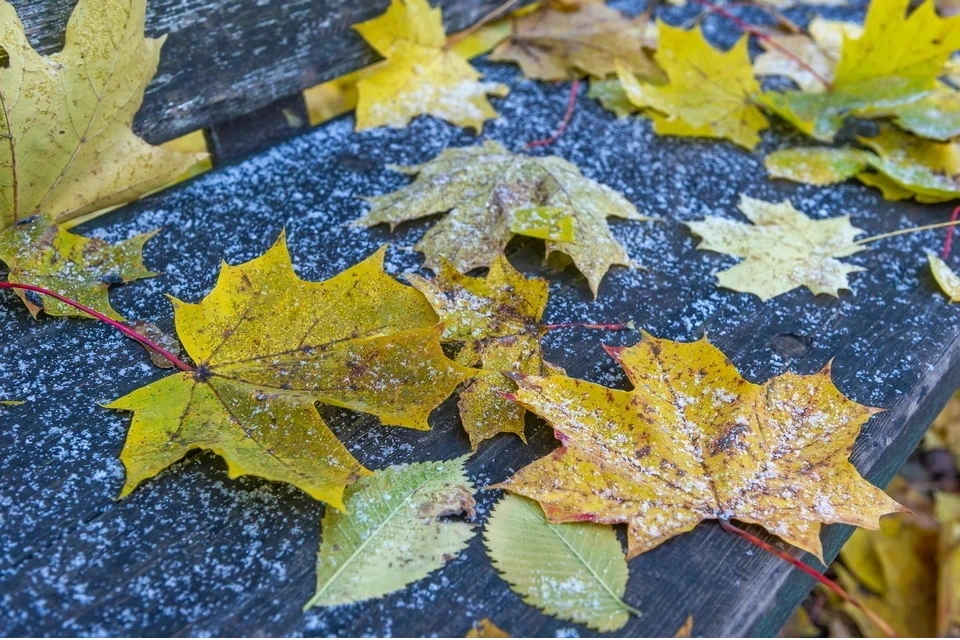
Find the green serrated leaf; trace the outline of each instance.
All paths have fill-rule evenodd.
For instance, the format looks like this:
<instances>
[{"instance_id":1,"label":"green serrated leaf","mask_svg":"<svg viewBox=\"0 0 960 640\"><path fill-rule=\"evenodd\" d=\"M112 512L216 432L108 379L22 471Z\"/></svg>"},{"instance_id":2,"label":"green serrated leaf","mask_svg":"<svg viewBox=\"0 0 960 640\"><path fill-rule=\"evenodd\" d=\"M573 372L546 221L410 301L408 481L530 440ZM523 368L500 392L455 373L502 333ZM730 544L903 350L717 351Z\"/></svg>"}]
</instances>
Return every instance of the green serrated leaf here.
<instances>
[{"instance_id":1,"label":"green serrated leaf","mask_svg":"<svg viewBox=\"0 0 960 640\"><path fill-rule=\"evenodd\" d=\"M496 505L486 525L484 536L488 554L497 570L526 603L534 606L555 617L584 624L601 632L610 632L620 629L627 623L630 613L640 614L623 602L628 576L628 567L619 541L611 526L585 522L556 524L548 522L540 506L532 500L508 494Z\"/></svg>"},{"instance_id":2,"label":"green serrated leaf","mask_svg":"<svg viewBox=\"0 0 960 640\"><path fill-rule=\"evenodd\" d=\"M464 548L475 532L469 523L441 518L464 513L471 518L474 509L473 488L464 472L465 456L454 460L394 466L362 479L348 487L344 495L345 513L329 509L322 521L322 539L317 560L317 592L304 608L347 604L384 596L428 575Z\"/></svg>"}]
</instances>

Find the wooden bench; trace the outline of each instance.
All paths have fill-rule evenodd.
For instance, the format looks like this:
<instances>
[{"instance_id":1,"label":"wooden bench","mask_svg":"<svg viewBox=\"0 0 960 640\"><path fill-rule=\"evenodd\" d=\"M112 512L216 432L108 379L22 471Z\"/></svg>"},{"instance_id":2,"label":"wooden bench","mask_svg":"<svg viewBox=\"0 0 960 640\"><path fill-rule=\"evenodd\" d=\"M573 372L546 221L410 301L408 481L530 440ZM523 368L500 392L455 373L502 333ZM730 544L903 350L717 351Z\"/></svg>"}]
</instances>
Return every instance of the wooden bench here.
<instances>
[{"instance_id":1,"label":"wooden bench","mask_svg":"<svg viewBox=\"0 0 960 640\"><path fill-rule=\"evenodd\" d=\"M168 374L151 366L141 348L94 321L31 319L13 295L0 295L0 396L29 400L0 414L0 632L4 635L463 635L478 618L489 617L515 635L587 635L588 629L551 618L523 604L496 573L475 536L466 552L430 577L381 600L328 610L300 610L312 593L322 505L293 488L252 478L228 481L223 462L209 453L190 456L117 503L123 472L118 456L130 417L97 405ZM890 410L872 419L857 442L853 460L868 479L881 486L891 478L960 381L960 312L936 290L922 254L940 241L934 232L891 239L849 260L868 269L853 277L854 292L835 299L797 290L768 302L715 287L712 274L733 260L694 249L696 242L679 222L715 215L734 217L739 192L769 200L787 198L815 217L850 213L869 234L944 220L950 207L886 202L872 189L852 183L826 189L769 181L761 157L719 142L655 137L644 120L619 120L582 96L568 132L544 152L578 163L587 175L626 194L644 212L664 219L659 223L612 223L613 231L648 270L615 270L604 280L596 303L574 271L550 272L541 265L542 246L531 240L510 245L512 263L530 274L549 275L553 286L547 321L633 321L655 335L688 341L706 333L754 381L786 371L815 372L833 357L834 381L850 398ZM212 288L221 257L234 264L261 254L284 227L301 277L325 279L391 241L387 267L396 274L419 267L420 257L408 248L432 222L368 230L346 227L366 206L356 197L387 192L407 182L384 164L424 162L446 147L475 144L475 136L424 117L406 129L354 133L350 116L301 133L288 127L283 108L307 119L299 90L374 61L375 56L348 26L383 11L386 0L150 0L148 33L170 33L159 70L136 122L138 131L155 143L204 127L219 169L87 223L79 231L116 240L160 226L164 231L146 247L146 262L163 275L116 289L111 297L121 314L172 328L172 311L164 292L195 302ZM626 602L646 613L620 631L627 636L671 635L691 613L696 635L774 635L812 586L810 579L709 522L632 561ZM428 433L382 427L371 417L321 405L321 413L350 450L371 469L414 460L450 458L470 450L452 399L434 413ZM483 133L514 149L550 133L563 114L568 86L527 81L511 66L479 62L477 68L513 89ZM624 389L627 383L600 343L630 343L637 334L563 330L546 337L547 357L573 375ZM558 445L548 427L530 417L528 447L505 435L483 445L467 467L478 486L492 484ZM33 42L44 52L57 50L73 0L13 0ZM466 26L500 3L494 0L441 0L449 32ZM835 555L851 528L832 525L823 536L828 559ZM738 35L722 17L712 16L707 25L727 45ZM760 150L799 140L778 126ZM499 492L479 491L479 519L484 518ZM696 12L691 8L661 10L674 24ZM287 137L241 162L236 159ZM787 11L802 22L808 9ZM640 1L620 4L639 12Z\"/></svg>"}]
</instances>

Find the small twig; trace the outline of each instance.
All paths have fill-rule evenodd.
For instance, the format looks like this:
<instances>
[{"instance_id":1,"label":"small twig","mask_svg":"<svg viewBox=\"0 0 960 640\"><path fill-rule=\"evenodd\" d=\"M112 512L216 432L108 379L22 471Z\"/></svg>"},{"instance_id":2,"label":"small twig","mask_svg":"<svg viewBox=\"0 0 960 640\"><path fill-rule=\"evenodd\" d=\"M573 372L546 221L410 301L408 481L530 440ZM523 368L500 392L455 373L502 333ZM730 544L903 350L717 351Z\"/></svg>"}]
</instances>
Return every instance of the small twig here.
<instances>
[{"instance_id":1,"label":"small twig","mask_svg":"<svg viewBox=\"0 0 960 640\"><path fill-rule=\"evenodd\" d=\"M869 237L854 241L852 244L857 245L861 245L896 236L945 227L951 227L960 224L960 220L953 219L948 222L932 224L897 230Z\"/></svg>"},{"instance_id":2,"label":"small twig","mask_svg":"<svg viewBox=\"0 0 960 640\"><path fill-rule=\"evenodd\" d=\"M552 330L572 328L579 328L616 331L620 330L633 328L633 322L619 323L607 323L601 324L583 323L570 322L566 323L552 324L544 325L543 329Z\"/></svg>"},{"instance_id":3,"label":"small twig","mask_svg":"<svg viewBox=\"0 0 960 640\"><path fill-rule=\"evenodd\" d=\"M945 261L949 256L952 249L952 244L954 231L954 227L950 227L947 232L942 251L942 257ZM960 206L957 206L952 212L950 219L951 222L956 222L960 213Z\"/></svg>"},{"instance_id":4,"label":"small twig","mask_svg":"<svg viewBox=\"0 0 960 640\"><path fill-rule=\"evenodd\" d=\"M753 35L795 62L812 75L828 89L833 89L832 83L825 78L810 65L782 46L769 36L754 26L746 22L730 12L723 7L711 4L708 0L693 0L710 11L715 12L731 21L742 30Z\"/></svg>"},{"instance_id":5,"label":"small twig","mask_svg":"<svg viewBox=\"0 0 960 640\"><path fill-rule=\"evenodd\" d=\"M580 78L575 78L572 83L570 90L565 114L559 126L550 137L529 142L522 149L527 150L536 147L549 145L556 141L566 130L572 118L574 111L580 87Z\"/></svg>"},{"instance_id":6,"label":"small twig","mask_svg":"<svg viewBox=\"0 0 960 640\"><path fill-rule=\"evenodd\" d=\"M838 584L815 569L798 559L776 548L750 533L732 524L729 520L719 519L719 523L723 529L744 539L756 546L788 563L812 577L866 615L887 635L894 638L899 637L889 624L851 595Z\"/></svg>"},{"instance_id":7,"label":"small twig","mask_svg":"<svg viewBox=\"0 0 960 640\"><path fill-rule=\"evenodd\" d=\"M466 29L448 38L447 45L449 47L461 41L491 21L499 17L511 9L520 0L506 0L504 3L482 17L475 23Z\"/></svg>"},{"instance_id":8,"label":"small twig","mask_svg":"<svg viewBox=\"0 0 960 640\"><path fill-rule=\"evenodd\" d=\"M96 319L113 327L125 335L139 342L143 345L159 354L168 360L175 366L184 371L193 372L194 368L187 364L155 342L117 321L112 319L93 309L53 291L33 285L5 282L0 282L0 289L16 289L34 292L52 297L87 314Z\"/></svg>"}]
</instances>

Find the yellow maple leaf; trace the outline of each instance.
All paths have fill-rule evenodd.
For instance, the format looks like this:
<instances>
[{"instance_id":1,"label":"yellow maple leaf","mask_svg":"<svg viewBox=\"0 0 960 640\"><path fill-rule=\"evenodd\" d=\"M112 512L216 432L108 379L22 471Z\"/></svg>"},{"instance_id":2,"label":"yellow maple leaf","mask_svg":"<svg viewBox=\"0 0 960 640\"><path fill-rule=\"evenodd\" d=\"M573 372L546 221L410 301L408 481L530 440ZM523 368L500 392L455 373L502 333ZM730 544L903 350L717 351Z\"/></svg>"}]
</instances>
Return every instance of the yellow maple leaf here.
<instances>
[{"instance_id":1,"label":"yellow maple leaf","mask_svg":"<svg viewBox=\"0 0 960 640\"><path fill-rule=\"evenodd\" d=\"M758 42L765 51L755 58L753 64L755 74L759 76L777 75L791 78L804 92L825 92L828 88L824 81L833 81L836 65L841 53L842 44L845 37L856 38L862 34L862 27L855 23L832 21L818 16L813 18L807 28L809 35L801 34L773 35Z\"/></svg>"},{"instance_id":2,"label":"yellow maple leaf","mask_svg":"<svg viewBox=\"0 0 960 640\"><path fill-rule=\"evenodd\" d=\"M960 496L952 493L938 492L934 496L935 501L934 512L940 527L937 555L939 567L937 601L937 637L957 637L960 632Z\"/></svg>"},{"instance_id":3,"label":"yellow maple leaf","mask_svg":"<svg viewBox=\"0 0 960 640\"><path fill-rule=\"evenodd\" d=\"M622 65L618 65L617 74L630 102L639 107L649 107L658 113L651 114L655 132L663 135L696 136L728 139L751 150L759 141L759 132L770 125L754 102L754 96L760 93L759 85L754 77L748 53L746 37L741 38L729 51L719 51L708 43L699 29L685 30L659 23L659 47L654 58L670 80L664 85L643 82Z\"/></svg>"},{"instance_id":4,"label":"yellow maple leaf","mask_svg":"<svg viewBox=\"0 0 960 640\"><path fill-rule=\"evenodd\" d=\"M514 391L516 387L504 374L511 373L542 375L563 371L543 361L540 339L545 331L540 322L549 296L548 282L538 278L527 279L513 267L501 253L492 264L486 278L462 275L447 261L442 261L437 277L432 280L413 275L408 276L410 283L427 297L444 326L442 340L462 345L456 359L460 364L485 370L472 379L460 393L459 406L462 421L474 449L483 441L502 433L516 433L525 443L524 420L525 410L502 396Z\"/></svg>"},{"instance_id":5,"label":"yellow maple leaf","mask_svg":"<svg viewBox=\"0 0 960 640\"><path fill-rule=\"evenodd\" d=\"M518 63L526 77L544 80L561 80L579 77L585 73L596 78L603 78L615 72L615 60L629 72L659 79L663 75L650 58L649 51L656 47L656 38L651 36L647 17L628 18L619 11L602 3L589 3L574 10L545 6L537 11L511 19L511 32L509 38L494 49L489 58L496 61L506 61Z\"/></svg>"},{"instance_id":6,"label":"yellow maple leaf","mask_svg":"<svg viewBox=\"0 0 960 640\"><path fill-rule=\"evenodd\" d=\"M714 217L697 222L684 223L702 240L697 249L726 253L744 259L739 264L718 273L718 283L723 287L754 294L765 300L804 285L815 294L839 295L839 289L850 289L847 276L864 268L837 261L865 249L853 241L863 231L850 224L849 215L821 220L811 219L793 207L790 202L772 203L742 196L738 207L753 224L747 224Z\"/></svg>"},{"instance_id":7,"label":"yellow maple leaf","mask_svg":"<svg viewBox=\"0 0 960 640\"><path fill-rule=\"evenodd\" d=\"M929 265L934 278L945 295L949 298L951 302L960 302L960 277L940 258L934 254L928 252L927 255ZM960 452L960 446L958 446L958 452Z\"/></svg>"},{"instance_id":8,"label":"yellow maple leaf","mask_svg":"<svg viewBox=\"0 0 960 640\"><path fill-rule=\"evenodd\" d=\"M177 333L188 355L198 364L194 372L181 372L150 384L106 406L135 413L121 456L128 475L120 496L128 495L136 486L197 448L211 450L226 460L230 477L248 474L291 483L317 499L341 508L344 485L368 473L335 438L315 408L316 401L373 414L386 424L428 430L427 415L473 372L447 359L441 350L436 316L420 292L396 282L381 269L385 250L324 282L304 282L294 273L283 235L265 255L239 266L223 265L215 289L197 305L174 300Z\"/></svg>"},{"instance_id":9,"label":"yellow maple leaf","mask_svg":"<svg viewBox=\"0 0 960 640\"><path fill-rule=\"evenodd\" d=\"M508 93L508 88L502 84L478 81L482 76L458 53L447 47L440 8L431 8L426 0L391 0L389 8L381 16L353 26L363 38L386 59L385 63L357 83L358 98L355 127L359 130L381 126L404 127L417 115L433 115L460 126L481 130L485 121L498 115L486 98L488 94L502 97Z\"/></svg>"},{"instance_id":10,"label":"yellow maple leaf","mask_svg":"<svg viewBox=\"0 0 960 640\"><path fill-rule=\"evenodd\" d=\"M517 402L547 420L564 446L520 470L500 487L539 501L551 522L587 521L628 524L628 558L632 558L697 525L701 520L725 518L757 524L790 543L821 558L820 525L840 522L876 529L881 515L904 509L880 490L863 479L848 459L860 428L877 410L849 400L832 384L829 366L815 375L782 374L759 386L744 379L728 359L705 339L686 344L644 335L637 346L607 349L628 375L635 389L623 391L560 376L518 378Z\"/></svg>"}]
</instances>

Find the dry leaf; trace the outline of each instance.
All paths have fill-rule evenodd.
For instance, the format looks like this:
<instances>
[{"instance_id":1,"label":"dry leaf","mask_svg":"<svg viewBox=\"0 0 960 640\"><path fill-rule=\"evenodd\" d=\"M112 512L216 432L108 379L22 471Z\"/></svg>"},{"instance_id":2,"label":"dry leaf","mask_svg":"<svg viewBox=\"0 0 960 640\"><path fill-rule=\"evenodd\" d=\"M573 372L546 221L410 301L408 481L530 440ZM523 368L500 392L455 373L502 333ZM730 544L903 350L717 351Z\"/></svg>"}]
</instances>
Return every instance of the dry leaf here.
<instances>
[{"instance_id":1,"label":"dry leaf","mask_svg":"<svg viewBox=\"0 0 960 640\"><path fill-rule=\"evenodd\" d=\"M782 374L759 386L743 379L728 359L705 339L686 344L645 335L635 347L607 349L628 375L635 389L623 391L560 376L518 378L517 402L548 421L564 446L515 473L501 488L538 500L551 522L589 521L628 524L629 559L708 519L727 518L757 524L790 543L821 558L820 525L840 522L876 529L881 515L904 509L880 490L863 479L848 459L861 426L878 410L850 401L832 384L829 365L815 375Z\"/></svg>"},{"instance_id":2,"label":"dry leaf","mask_svg":"<svg viewBox=\"0 0 960 640\"><path fill-rule=\"evenodd\" d=\"M317 499L342 509L341 496L345 485L368 473L335 438L318 413L316 401L373 414L386 424L428 430L427 417L471 372L443 356L436 316L420 293L395 281L382 270L385 248L361 263L324 282L306 282L295 275L283 235L265 255L238 266L223 264L216 288L197 305L174 300L177 335L197 367L194 372L180 372L136 390L106 407L135 412L121 457L128 473L121 497L194 449L208 449L226 459L230 478L248 474L291 483Z\"/></svg>"},{"instance_id":3,"label":"dry leaf","mask_svg":"<svg viewBox=\"0 0 960 640\"><path fill-rule=\"evenodd\" d=\"M777 75L786 77L792 80L805 92L823 92L828 88L821 79L832 81L844 38L856 38L862 36L862 27L855 23L833 21L817 16L812 19L807 29L809 35L803 34L773 35L759 41L760 46L765 50L753 62L755 74L761 76ZM790 53L793 57L786 55L784 50ZM806 66L799 64L798 60L804 62Z\"/></svg>"},{"instance_id":4,"label":"dry leaf","mask_svg":"<svg viewBox=\"0 0 960 640\"><path fill-rule=\"evenodd\" d=\"M942 290L952 302L960 302L960 276L953 272L945 262L934 254L928 252L927 256L931 271L936 281Z\"/></svg>"},{"instance_id":5,"label":"dry leaf","mask_svg":"<svg viewBox=\"0 0 960 640\"><path fill-rule=\"evenodd\" d=\"M939 637L958 637L960 633L960 495L938 492L934 495L935 501L934 513L940 526L937 552L938 578L937 601L937 619L936 632Z\"/></svg>"},{"instance_id":6,"label":"dry leaf","mask_svg":"<svg viewBox=\"0 0 960 640\"><path fill-rule=\"evenodd\" d=\"M560 236L546 239L547 256L554 252L566 254L586 277L595 295L603 277L612 265L632 265L626 252L607 227L606 217L616 217L633 220L649 220L620 194L583 176L575 165L555 156L537 157L511 153L497 142L489 140L478 146L445 149L438 157L422 165L390 168L418 177L413 183L393 193L368 199L373 209L354 223L366 227L382 223L392 225L440 213L448 213L423 236L414 249L425 253L425 266L435 271L439 269L441 257L447 259L462 274L479 267L490 267L517 231L516 220L533 209L551 208L572 219L573 241Z\"/></svg>"},{"instance_id":7,"label":"dry leaf","mask_svg":"<svg viewBox=\"0 0 960 640\"><path fill-rule=\"evenodd\" d=\"M472 128L479 133L485 121L497 116L486 95L505 96L510 90L503 84L478 81L482 76L460 54L448 47L440 9L430 7L426 0L392 0L387 11L378 17L353 26L360 34L387 61L357 82L356 129L361 130L381 126L404 127L417 115L431 115L448 121L458 126Z\"/></svg>"},{"instance_id":8,"label":"dry leaf","mask_svg":"<svg viewBox=\"0 0 960 640\"><path fill-rule=\"evenodd\" d=\"M688 31L660 23L659 28L659 47L654 57L669 79L665 85L659 85L640 81L626 68L619 64L617 73L629 99L636 107L651 108L657 112L651 115L656 133L664 135L694 136L726 138L748 149L754 148L759 141L759 132L769 126L768 121L754 103L753 97L761 91L753 74L747 47L747 37L743 37L728 51L719 51L708 43L698 28Z\"/></svg>"},{"instance_id":9,"label":"dry leaf","mask_svg":"<svg viewBox=\"0 0 960 640\"><path fill-rule=\"evenodd\" d=\"M466 633L465 638L508 638L512 636L496 625L493 621L488 618L483 618L475 623L473 627Z\"/></svg>"},{"instance_id":10,"label":"dry leaf","mask_svg":"<svg viewBox=\"0 0 960 640\"><path fill-rule=\"evenodd\" d=\"M596 78L603 78L615 72L615 60L629 72L657 78L663 75L650 58L648 51L656 47L656 38L651 38L646 15L630 19L619 11L600 2L585 4L576 11L546 7L512 20L511 33L508 39L496 47L489 57L492 60L518 63L526 77L544 80L567 80L586 74Z\"/></svg>"},{"instance_id":11,"label":"dry leaf","mask_svg":"<svg viewBox=\"0 0 960 640\"><path fill-rule=\"evenodd\" d=\"M169 352L182 359L184 355L177 339L172 335L164 331L154 322L136 320L126 322L127 326ZM175 367L174 363L156 351L142 344L138 343L146 351L154 366L166 369L171 369Z\"/></svg>"},{"instance_id":12,"label":"dry leaf","mask_svg":"<svg viewBox=\"0 0 960 640\"><path fill-rule=\"evenodd\" d=\"M472 379L460 393L459 404L461 419L474 449L482 442L501 433L515 433L524 441L524 409L502 396L517 388L503 373L544 375L563 371L544 362L540 342L544 329L540 323L549 295L548 283L541 279L527 279L512 267L502 254L495 259L486 278L463 276L446 261L441 261L438 275L433 281L413 275L408 276L411 284L425 295L439 316L444 327L442 341L459 343L462 347L456 358L460 364L485 370Z\"/></svg>"},{"instance_id":13,"label":"dry leaf","mask_svg":"<svg viewBox=\"0 0 960 640\"><path fill-rule=\"evenodd\" d=\"M804 285L815 294L838 296L840 289L850 289L847 276L864 268L840 262L837 258L847 257L865 248L854 243L856 236L864 232L850 224L849 215L821 220L812 219L796 209L786 200L780 203L770 203L742 195L739 208L752 224L747 224L714 217L698 222L685 223L693 233L703 238L697 249L715 251L742 258L742 262L717 274L719 286L754 294L766 300Z\"/></svg>"},{"instance_id":14,"label":"dry leaf","mask_svg":"<svg viewBox=\"0 0 960 640\"><path fill-rule=\"evenodd\" d=\"M675 633L673 636L675 638L691 638L694 624L694 619L692 615L688 615L683 624Z\"/></svg>"}]
</instances>

